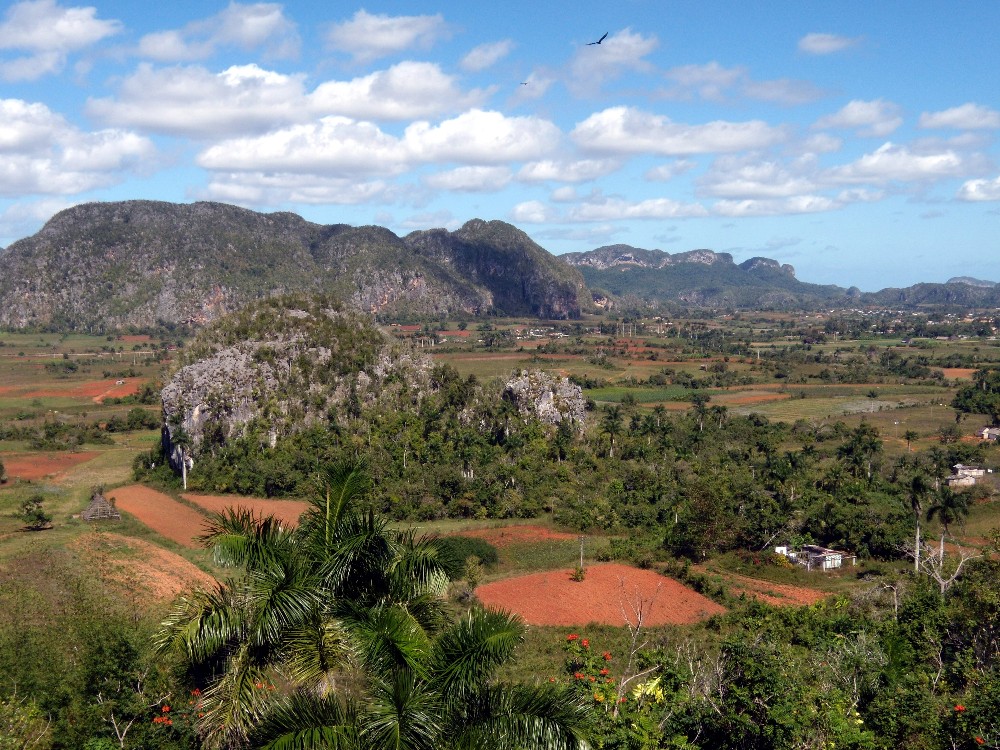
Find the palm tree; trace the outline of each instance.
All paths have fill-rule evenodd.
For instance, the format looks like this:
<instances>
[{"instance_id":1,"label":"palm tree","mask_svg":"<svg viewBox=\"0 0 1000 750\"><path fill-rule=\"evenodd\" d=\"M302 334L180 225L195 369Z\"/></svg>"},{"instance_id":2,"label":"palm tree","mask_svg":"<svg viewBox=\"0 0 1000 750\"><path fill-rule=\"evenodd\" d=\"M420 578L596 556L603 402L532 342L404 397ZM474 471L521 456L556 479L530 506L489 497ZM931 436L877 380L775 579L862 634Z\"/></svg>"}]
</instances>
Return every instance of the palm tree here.
<instances>
[{"instance_id":1,"label":"palm tree","mask_svg":"<svg viewBox=\"0 0 1000 750\"><path fill-rule=\"evenodd\" d=\"M339 465L321 473L317 493L297 528L286 529L275 519L236 510L215 517L202 541L213 548L218 564L242 567L242 574L219 585L215 590L185 598L165 622L158 639L160 648L181 650L193 678L204 682L201 728L206 747L221 748L450 748L580 748L581 708L553 687L499 686L494 677L522 637L523 627L512 615L477 609L447 628L442 595L447 584L444 561L433 540L390 529L385 518L358 509L358 501L369 486L364 470L358 465Z\"/></svg>"},{"instance_id":2,"label":"palm tree","mask_svg":"<svg viewBox=\"0 0 1000 750\"><path fill-rule=\"evenodd\" d=\"M908 492L911 509L914 513L916 529L914 555L915 553L915 572L919 573L920 565L921 526L920 526L923 503L932 490L931 482L923 472L918 472L911 477Z\"/></svg>"},{"instance_id":3,"label":"palm tree","mask_svg":"<svg viewBox=\"0 0 1000 750\"><path fill-rule=\"evenodd\" d=\"M608 406L605 410L601 423L601 432L609 435L610 443L609 457L613 458L615 440L615 436L620 433L623 419L623 415L621 407L617 406Z\"/></svg>"},{"instance_id":4,"label":"palm tree","mask_svg":"<svg viewBox=\"0 0 1000 750\"><path fill-rule=\"evenodd\" d=\"M942 530L940 542L940 559L944 560L944 548L945 538L949 533L950 525L963 520L970 513L970 502L968 494L955 492L946 486L941 486L934 494L932 500L933 504L927 509L926 518L930 522L936 516L942 526Z\"/></svg>"}]
</instances>

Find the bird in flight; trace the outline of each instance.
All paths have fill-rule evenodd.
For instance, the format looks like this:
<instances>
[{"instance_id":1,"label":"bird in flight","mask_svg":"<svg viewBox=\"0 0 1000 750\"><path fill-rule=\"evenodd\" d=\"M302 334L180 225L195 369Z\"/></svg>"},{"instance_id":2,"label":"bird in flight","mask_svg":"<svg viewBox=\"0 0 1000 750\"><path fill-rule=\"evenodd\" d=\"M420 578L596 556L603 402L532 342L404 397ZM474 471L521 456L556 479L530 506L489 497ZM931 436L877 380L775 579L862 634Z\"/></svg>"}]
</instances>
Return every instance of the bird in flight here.
<instances>
[{"instance_id":1,"label":"bird in flight","mask_svg":"<svg viewBox=\"0 0 1000 750\"><path fill-rule=\"evenodd\" d=\"M599 45L603 42L604 39L608 36L609 32L605 32L603 36L595 42L588 43L586 46Z\"/></svg>"}]
</instances>

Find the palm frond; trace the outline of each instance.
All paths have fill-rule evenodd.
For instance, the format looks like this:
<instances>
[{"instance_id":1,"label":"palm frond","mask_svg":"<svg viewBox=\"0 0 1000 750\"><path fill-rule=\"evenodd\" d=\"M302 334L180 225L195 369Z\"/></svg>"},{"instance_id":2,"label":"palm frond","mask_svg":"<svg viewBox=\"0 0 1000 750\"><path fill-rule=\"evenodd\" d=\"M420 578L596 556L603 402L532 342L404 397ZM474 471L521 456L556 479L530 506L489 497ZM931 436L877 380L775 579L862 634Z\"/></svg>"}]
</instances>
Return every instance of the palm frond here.
<instances>
[{"instance_id":1,"label":"palm frond","mask_svg":"<svg viewBox=\"0 0 1000 750\"><path fill-rule=\"evenodd\" d=\"M465 695L490 681L498 668L510 659L515 649L523 640L524 626L519 617L504 611L478 608L472 610L456 624L442 633L435 642L431 662L432 678L447 701L463 700Z\"/></svg>"},{"instance_id":2,"label":"palm frond","mask_svg":"<svg viewBox=\"0 0 1000 750\"><path fill-rule=\"evenodd\" d=\"M205 524L205 532L198 539L204 546L213 548L213 557L217 564L230 567L244 567L251 569L272 564L277 557L288 552L290 532L283 527L281 521L272 515L256 515L251 510L234 506L212 516Z\"/></svg>"},{"instance_id":3,"label":"palm frond","mask_svg":"<svg viewBox=\"0 0 1000 750\"><path fill-rule=\"evenodd\" d=\"M447 744L457 750L519 750L530 747L534 750L584 750L589 746L586 737L588 708L561 686L515 684L511 685L494 685L467 695L457 711L449 713L446 725L448 731Z\"/></svg>"},{"instance_id":4,"label":"palm frond","mask_svg":"<svg viewBox=\"0 0 1000 750\"><path fill-rule=\"evenodd\" d=\"M199 665L214 658L230 644L238 640L245 631L244 609L235 600L232 584L219 584L213 592L197 592L191 596L181 598L163 621L154 641L155 648L161 653L177 647L191 665Z\"/></svg>"},{"instance_id":5,"label":"palm frond","mask_svg":"<svg viewBox=\"0 0 1000 750\"><path fill-rule=\"evenodd\" d=\"M428 637L414 617L401 606L385 606L377 608L356 608L352 611L345 607L341 612L341 620L354 638L361 663L368 672L377 675L386 675L394 671L404 670L423 678L427 671L427 658L430 651L430 645Z\"/></svg>"},{"instance_id":6,"label":"palm frond","mask_svg":"<svg viewBox=\"0 0 1000 750\"><path fill-rule=\"evenodd\" d=\"M202 711L204 715L198 722L205 736L207 747L217 747L242 746L254 726L258 725L264 715L271 688L268 671L256 664L250 649L244 645L231 655L227 668L220 678L208 686L202 694Z\"/></svg>"},{"instance_id":7,"label":"palm frond","mask_svg":"<svg viewBox=\"0 0 1000 750\"><path fill-rule=\"evenodd\" d=\"M343 703L335 696L319 697L306 691L298 691L271 704L259 724L250 732L249 739L252 746L267 750L361 750L362 746L359 741L357 711L353 705Z\"/></svg>"},{"instance_id":8,"label":"palm frond","mask_svg":"<svg viewBox=\"0 0 1000 750\"><path fill-rule=\"evenodd\" d=\"M441 733L440 710L435 693L417 681L412 673L399 671L386 681L375 683L367 710L362 717L361 737L365 748L369 750L437 750L442 747L439 738Z\"/></svg>"},{"instance_id":9,"label":"palm frond","mask_svg":"<svg viewBox=\"0 0 1000 750\"><path fill-rule=\"evenodd\" d=\"M337 619L317 615L300 627L289 630L284 640L282 670L291 683L318 690L329 686L331 672L348 669L359 661L357 650L347 628Z\"/></svg>"}]
</instances>

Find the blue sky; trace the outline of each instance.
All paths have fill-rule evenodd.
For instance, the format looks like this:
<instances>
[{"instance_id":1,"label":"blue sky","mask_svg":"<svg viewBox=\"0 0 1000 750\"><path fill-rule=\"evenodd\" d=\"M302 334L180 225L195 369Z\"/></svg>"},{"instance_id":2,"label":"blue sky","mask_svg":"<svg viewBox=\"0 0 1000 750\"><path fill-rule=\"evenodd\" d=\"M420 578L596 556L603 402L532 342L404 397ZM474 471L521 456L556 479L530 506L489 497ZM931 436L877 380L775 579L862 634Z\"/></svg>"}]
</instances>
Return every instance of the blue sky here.
<instances>
[{"instance_id":1,"label":"blue sky","mask_svg":"<svg viewBox=\"0 0 1000 750\"><path fill-rule=\"evenodd\" d=\"M456 228L472 218L509 220L555 254L619 243L674 253L703 247L732 254L738 262L760 254L795 266L800 280L875 289L966 275L1000 282L1000 46L1000 3L864 2L769 3L691 2L527 2L213 3L184 1L158 4L34 0L2 6L0 34L0 246L34 232L57 210L94 199L222 200L262 211L293 211L316 223L380 224L400 234L432 227Z\"/></svg>"}]
</instances>

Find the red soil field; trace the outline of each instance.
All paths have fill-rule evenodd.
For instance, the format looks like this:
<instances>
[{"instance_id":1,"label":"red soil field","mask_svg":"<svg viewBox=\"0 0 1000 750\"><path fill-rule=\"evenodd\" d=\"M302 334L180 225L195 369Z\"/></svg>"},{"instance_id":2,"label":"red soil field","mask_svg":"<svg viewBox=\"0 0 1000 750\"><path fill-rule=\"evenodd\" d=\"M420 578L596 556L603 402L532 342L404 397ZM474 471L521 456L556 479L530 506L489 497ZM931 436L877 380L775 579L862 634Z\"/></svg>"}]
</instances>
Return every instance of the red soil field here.
<instances>
[{"instance_id":1,"label":"red soil field","mask_svg":"<svg viewBox=\"0 0 1000 750\"><path fill-rule=\"evenodd\" d=\"M117 385L116 378L71 385L65 388L57 388L35 389L26 392L22 395L26 398L60 397L69 398L89 398L96 403L100 403L105 397L122 397L137 393L143 381L139 379L128 379L121 385Z\"/></svg>"},{"instance_id":2,"label":"red soil field","mask_svg":"<svg viewBox=\"0 0 1000 750\"><path fill-rule=\"evenodd\" d=\"M946 378L953 379L972 380L973 374L977 371L973 368L942 368L942 372Z\"/></svg>"},{"instance_id":3,"label":"red soil field","mask_svg":"<svg viewBox=\"0 0 1000 750\"><path fill-rule=\"evenodd\" d=\"M171 600L180 594L199 589L212 589L215 585L215 579L181 556L146 541L104 531L97 531L77 538L71 546L107 586L124 598L132 598L141 604L159 603Z\"/></svg>"},{"instance_id":4,"label":"red soil field","mask_svg":"<svg viewBox=\"0 0 1000 750\"><path fill-rule=\"evenodd\" d=\"M62 452L40 453L6 453L1 456L10 482L16 479L27 480L37 480L58 475L99 455L96 451L86 451L73 453Z\"/></svg>"},{"instance_id":5,"label":"red soil field","mask_svg":"<svg viewBox=\"0 0 1000 750\"><path fill-rule=\"evenodd\" d=\"M203 533L206 517L189 507L180 503L166 495L141 485L131 485L115 489L107 493L109 498L115 498L117 507L135 517L141 522L163 536L184 546L195 548L199 546L193 539Z\"/></svg>"},{"instance_id":6,"label":"red soil field","mask_svg":"<svg viewBox=\"0 0 1000 750\"><path fill-rule=\"evenodd\" d=\"M309 503L302 501L269 499L233 496L219 496L192 494L182 494L183 498L213 513L219 513L230 507L240 507L248 509L259 515L272 515L277 517L285 524L291 526L297 525L299 516L309 508Z\"/></svg>"},{"instance_id":7,"label":"red soil field","mask_svg":"<svg viewBox=\"0 0 1000 750\"><path fill-rule=\"evenodd\" d=\"M456 535L480 538L499 548L503 548L515 544L557 540L577 539L579 535L555 531L538 525L515 525L501 528L474 529L460 532Z\"/></svg>"},{"instance_id":8,"label":"red soil field","mask_svg":"<svg viewBox=\"0 0 1000 750\"><path fill-rule=\"evenodd\" d=\"M721 573L720 575L732 594L737 595L744 594L749 598L757 599L773 606L805 606L814 604L826 598L829 594L825 592L787 584L779 584L752 578L732 573Z\"/></svg>"},{"instance_id":9,"label":"red soil field","mask_svg":"<svg viewBox=\"0 0 1000 750\"><path fill-rule=\"evenodd\" d=\"M642 570L616 563L590 565L582 582L573 581L569 570L557 570L517 577L491 583L478 587L474 593L487 606L503 608L517 613L530 625L576 626L592 623L623 626L627 620L634 624L637 603L642 605L644 625L691 624L725 612L723 607L676 581L649 570Z\"/></svg>"}]
</instances>

